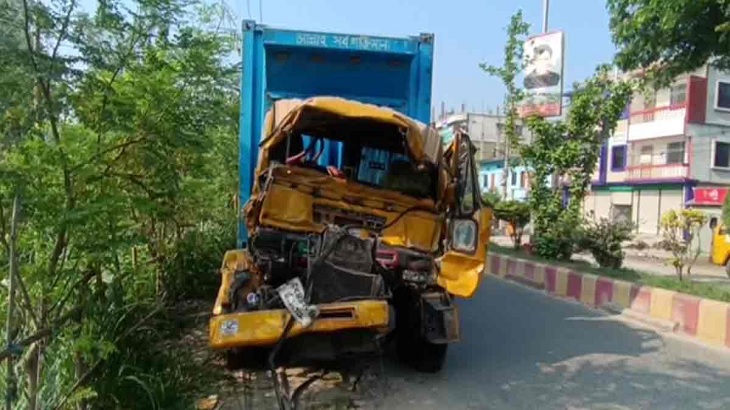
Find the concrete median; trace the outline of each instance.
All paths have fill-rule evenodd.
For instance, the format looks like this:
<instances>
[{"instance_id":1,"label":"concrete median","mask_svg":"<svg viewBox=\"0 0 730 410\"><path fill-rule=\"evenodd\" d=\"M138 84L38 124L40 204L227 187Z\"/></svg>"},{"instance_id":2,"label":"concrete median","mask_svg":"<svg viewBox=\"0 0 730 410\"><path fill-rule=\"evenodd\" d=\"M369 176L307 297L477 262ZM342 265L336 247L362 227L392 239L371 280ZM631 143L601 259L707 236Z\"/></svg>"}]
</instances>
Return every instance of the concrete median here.
<instances>
[{"instance_id":1,"label":"concrete median","mask_svg":"<svg viewBox=\"0 0 730 410\"><path fill-rule=\"evenodd\" d=\"M546 292L559 297L573 299L589 307L624 310L666 323L674 323L671 327L674 331L690 336L708 345L730 348L730 304L696 297L677 292L580 272L565 268L494 253L489 253L488 258L488 274L514 281Z\"/></svg>"}]
</instances>

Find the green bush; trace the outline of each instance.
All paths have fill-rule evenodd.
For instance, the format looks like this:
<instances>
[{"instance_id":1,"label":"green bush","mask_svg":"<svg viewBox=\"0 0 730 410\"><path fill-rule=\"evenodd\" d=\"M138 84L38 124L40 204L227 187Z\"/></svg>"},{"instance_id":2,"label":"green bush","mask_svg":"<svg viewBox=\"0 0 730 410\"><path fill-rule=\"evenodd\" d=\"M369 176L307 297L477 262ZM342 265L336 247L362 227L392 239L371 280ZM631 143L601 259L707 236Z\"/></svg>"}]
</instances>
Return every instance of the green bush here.
<instances>
[{"instance_id":1,"label":"green bush","mask_svg":"<svg viewBox=\"0 0 730 410\"><path fill-rule=\"evenodd\" d=\"M495 207L501 200L501 196L497 193L492 191L488 191L482 195L482 199L488 206Z\"/></svg>"},{"instance_id":2,"label":"green bush","mask_svg":"<svg viewBox=\"0 0 730 410\"><path fill-rule=\"evenodd\" d=\"M217 273L222 261L224 253L228 250L235 248L235 226L232 220L230 224L222 224L189 231L174 246L172 254L163 265L162 269L165 275L164 286L165 296L168 301L176 301L192 299L203 300L210 300L214 299L220 284L220 277Z\"/></svg>"},{"instance_id":3,"label":"green bush","mask_svg":"<svg viewBox=\"0 0 730 410\"><path fill-rule=\"evenodd\" d=\"M564 218L564 219L556 221L538 235L535 236L532 242L532 246L535 254L540 257L551 260L568 261L571 257L575 250L580 227L580 223L574 218Z\"/></svg>"},{"instance_id":4,"label":"green bush","mask_svg":"<svg viewBox=\"0 0 730 410\"><path fill-rule=\"evenodd\" d=\"M621 267L625 254L622 249L622 242L633 239L634 225L630 222L613 222L605 218L601 218L598 222L590 221L586 221L580 230L577 240L578 249L589 251L600 266L617 269Z\"/></svg>"}]
</instances>

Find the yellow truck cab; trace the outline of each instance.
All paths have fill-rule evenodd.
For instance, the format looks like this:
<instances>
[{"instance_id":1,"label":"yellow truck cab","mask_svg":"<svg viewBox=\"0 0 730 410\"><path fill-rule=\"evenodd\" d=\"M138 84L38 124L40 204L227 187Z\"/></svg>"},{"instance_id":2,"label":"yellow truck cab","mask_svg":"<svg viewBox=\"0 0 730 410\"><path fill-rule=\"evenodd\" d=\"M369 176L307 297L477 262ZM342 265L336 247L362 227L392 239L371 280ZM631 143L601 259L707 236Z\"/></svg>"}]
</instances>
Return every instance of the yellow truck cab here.
<instances>
[{"instance_id":1,"label":"yellow truck cab","mask_svg":"<svg viewBox=\"0 0 730 410\"><path fill-rule=\"evenodd\" d=\"M248 247L227 252L221 270L221 284L208 331L212 348L228 351L230 367L248 367L262 361L270 368L336 360L340 357L376 352L389 335L394 335L400 357L419 371L433 372L441 369L448 344L459 340L459 322L454 297L471 298L476 292L482 279L493 211L480 200L474 159L475 149L467 134L461 133L445 148L436 130L390 109L335 97L316 97L307 100L278 100L267 113L251 197L243 210L250 239ZM315 162L327 141L341 144L344 155L341 165L324 167Z\"/></svg>"}]
</instances>

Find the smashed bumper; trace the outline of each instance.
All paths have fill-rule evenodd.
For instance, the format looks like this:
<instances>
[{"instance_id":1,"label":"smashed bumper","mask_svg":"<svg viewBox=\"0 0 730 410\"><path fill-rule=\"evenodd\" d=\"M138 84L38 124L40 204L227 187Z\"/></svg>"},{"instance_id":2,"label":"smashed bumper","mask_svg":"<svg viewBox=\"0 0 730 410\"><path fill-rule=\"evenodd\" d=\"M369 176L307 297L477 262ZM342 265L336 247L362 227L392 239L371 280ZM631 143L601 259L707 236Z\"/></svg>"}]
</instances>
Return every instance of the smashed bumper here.
<instances>
[{"instance_id":1,"label":"smashed bumper","mask_svg":"<svg viewBox=\"0 0 730 410\"><path fill-rule=\"evenodd\" d=\"M209 340L212 348L219 349L274 345L281 336L291 315L284 309L266 310L215 315L209 322ZM307 333L323 333L357 329L369 329L379 333L387 333L392 327L393 316L386 301L369 301L323 304L319 306L319 316L310 327L304 328L297 323L293 325L287 337L293 337Z\"/></svg>"}]
</instances>

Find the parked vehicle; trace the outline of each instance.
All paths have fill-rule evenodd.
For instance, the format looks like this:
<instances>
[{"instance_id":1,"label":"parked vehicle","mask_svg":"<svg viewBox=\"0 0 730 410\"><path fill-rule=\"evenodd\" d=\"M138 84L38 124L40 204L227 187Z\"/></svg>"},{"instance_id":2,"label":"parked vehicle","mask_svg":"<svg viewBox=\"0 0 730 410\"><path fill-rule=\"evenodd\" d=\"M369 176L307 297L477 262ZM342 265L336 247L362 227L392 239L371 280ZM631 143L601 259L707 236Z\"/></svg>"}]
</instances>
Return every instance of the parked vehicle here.
<instances>
[{"instance_id":1,"label":"parked vehicle","mask_svg":"<svg viewBox=\"0 0 730 410\"><path fill-rule=\"evenodd\" d=\"M433 36L397 39L275 30L244 22L240 160L241 198L239 249L226 252L221 271L221 283L210 324L210 345L227 351L230 367L270 367L332 363L343 357L376 352L391 335L401 358L420 371L434 372L442 368L448 344L459 340L459 323L454 297L470 298L476 293L482 277L493 211L481 203L474 160L475 149L467 134L460 133L445 147L434 128L426 125L429 117Z\"/></svg>"}]
</instances>

